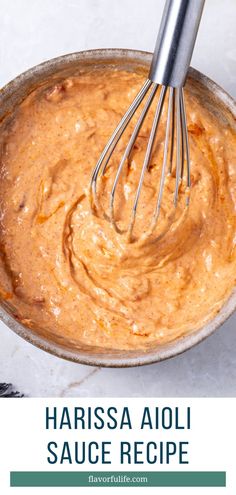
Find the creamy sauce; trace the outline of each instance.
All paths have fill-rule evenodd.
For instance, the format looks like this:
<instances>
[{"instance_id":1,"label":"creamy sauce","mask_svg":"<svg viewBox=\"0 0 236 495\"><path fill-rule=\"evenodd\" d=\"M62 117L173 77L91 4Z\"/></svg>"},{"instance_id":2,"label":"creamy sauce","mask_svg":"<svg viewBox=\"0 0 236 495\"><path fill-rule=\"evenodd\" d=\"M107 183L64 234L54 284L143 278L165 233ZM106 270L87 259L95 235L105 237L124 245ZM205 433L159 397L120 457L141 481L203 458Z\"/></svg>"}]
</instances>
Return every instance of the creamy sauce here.
<instances>
[{"instance_id":1,"label":"creamy sauce","mask_svg":"<svg viewBox=\"0 0 236 495\"><path fill-rule=\"evenodd\" d=\"M180 199L173 224L168 222L169 214L173 213L174 174L167 178L160 221L154 234L145 242L127 242L126 235L115 231L113 226L101 215L95 216L91 211L89 199L89 183L93 168L110 135L145 80L143 75L120 71L106 70L86 73L66 79L49 87L41 87L30 94L18 108L11 122L1 133L1 203L0 220L1 264L0 269L1 297L15 317L36 332L77 347L84 344L116 349L135 349L164 344L200 327L218 312L235 285L236 271L235 242L236 168L235 160L236 138L229 126L219 121L197 98L187 86L186 99L191 156L191 178L192 182L190 206L186 212L184 194L180 194ZM154 105L141 132L118 187L115 208L119 229L125 230L128 223L154 113ZM158 189L165 133L165 107L149 171L146 174L136 222L136 238L148 230ZM100 201L105 210L116 170L133 128L133 123L121 140L99 189Z\"/></svg>"}]
</instances>

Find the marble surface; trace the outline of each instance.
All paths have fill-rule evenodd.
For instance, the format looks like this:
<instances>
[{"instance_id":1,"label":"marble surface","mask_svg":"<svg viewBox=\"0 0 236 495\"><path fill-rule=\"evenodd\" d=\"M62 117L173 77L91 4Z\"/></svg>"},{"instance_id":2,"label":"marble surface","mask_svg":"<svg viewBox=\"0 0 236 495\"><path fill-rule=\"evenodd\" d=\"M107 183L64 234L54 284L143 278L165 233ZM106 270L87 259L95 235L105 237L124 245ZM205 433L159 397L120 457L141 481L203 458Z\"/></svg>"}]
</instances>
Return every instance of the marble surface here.
<instances>
[{"instance_id":1,"label":"marble surface","mask_svg":"<svg viewBox=\"0 0 236 495\"><path fill-rule=\"evenodd\" d=\"M12 382L19 390L29 396L106 396L110 397L127 396L236 396L236 316L232 316L215 334L199 345L186 353L171 360L142 368L124 369L98 369L67 362L47 354L25 342L0 323L0 381ZM86 49L104 47L120 47L152 50L155 43L156 32L164 2L159 0L12 0L0 0L0 58L1 62L0 87L21 72L42 61L65 53ZM236 97L236 0L207 0L193 59L191 64L219 83L232 95Z\"/></svg>"}]
</instances>

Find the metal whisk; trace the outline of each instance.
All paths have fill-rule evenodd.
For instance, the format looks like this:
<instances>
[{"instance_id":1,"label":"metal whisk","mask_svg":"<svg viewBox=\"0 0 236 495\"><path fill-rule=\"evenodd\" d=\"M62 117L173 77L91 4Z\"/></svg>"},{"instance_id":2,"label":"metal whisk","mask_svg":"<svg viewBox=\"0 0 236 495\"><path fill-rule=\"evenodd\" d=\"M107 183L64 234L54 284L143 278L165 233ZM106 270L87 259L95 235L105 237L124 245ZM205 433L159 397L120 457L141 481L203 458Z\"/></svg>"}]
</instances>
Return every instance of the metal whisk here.
<instances>
[{"instance_id":1,"label":"metal whisk","mask_svg":"<svg viewBox=\"0 0 236 495\"><path fill-rule=\"evenodd\" d=\"M177 207L180 186L185 176L186 207L189 203L190 181L190 159L187 124L183 90L196 38L205 0L166 0L165 6L157 39L154 53L148 78L116 128L104 149L93 171L90 187L91 191L91 201L93 209L99 209L97 190L97 182L99 177L104 175L111 157L121 137L140 105L146 97L143 108L135 126L117 170L110 195L108 217L118 231L114 211L114 203L117 187L124 165L129 157L157 91L159 92L159 96L138 184L133 204L128 230L129 237L131 240L138 205L145 174L148 169L150 162L164 103L167 98L167 115L162 165L158 191L155 209L150 224L150 233L156 226L161 208L166 175L175 169L175 187L173 197L173 206Z\"/></svg>"}]
</instances>

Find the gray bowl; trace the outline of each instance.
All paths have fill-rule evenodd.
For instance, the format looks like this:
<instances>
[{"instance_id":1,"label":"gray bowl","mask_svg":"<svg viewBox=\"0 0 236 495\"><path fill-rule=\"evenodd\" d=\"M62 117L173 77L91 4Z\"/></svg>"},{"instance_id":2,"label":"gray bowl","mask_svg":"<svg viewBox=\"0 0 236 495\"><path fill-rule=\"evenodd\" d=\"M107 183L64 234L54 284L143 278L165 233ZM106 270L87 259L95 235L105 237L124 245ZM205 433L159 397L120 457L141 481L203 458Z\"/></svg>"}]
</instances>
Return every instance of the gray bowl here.
<instances>
[{"instance_id":1,"label":"gray bowl","mask_svg":"<svg viewBox=\"0 0 236 495\"><path fill-rule=\"evenodd\" d=\"M82 345L76 348L71 344L60 341L52 341L40 332L36 334L30 329L21 324L11 315L3 301L0 305L0 317L7 326L27 341L40 348L59 357L76 362L94 366L119 367L139 366L164 360L177 355L189 349L213 333L232 314L236 307L236 287L217 315L207 324L196 331L191 331L185 336L165 345L159 346L153 345L146 350L130 351L117 351ZM48 61L30 69L16 78L4 87L0 93L0 120L10 117L15 108L29 92L40 84L77 72L93 66L105 67L108 65L129 70L133 70L142 72L149 69L152 55L146 52L120 49L103 49L75 53L56 58ZM191 68L189 72L189 77L193 90L203 102L212 112L217 113L219 118L227 121L232 128L235 124L236 112L236 105L233 99L215 83L199 72Z\"/></svg>"}]
</instances>

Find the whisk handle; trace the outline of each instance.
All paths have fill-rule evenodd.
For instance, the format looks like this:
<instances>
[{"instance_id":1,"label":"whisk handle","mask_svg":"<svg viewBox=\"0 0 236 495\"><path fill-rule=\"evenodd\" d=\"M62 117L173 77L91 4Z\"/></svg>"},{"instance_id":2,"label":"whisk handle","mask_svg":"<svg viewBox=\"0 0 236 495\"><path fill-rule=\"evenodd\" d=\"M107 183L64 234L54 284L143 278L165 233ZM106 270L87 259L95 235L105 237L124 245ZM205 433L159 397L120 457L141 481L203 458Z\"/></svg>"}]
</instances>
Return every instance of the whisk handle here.
<instances>
[{"instance_id":1,"label":"whisk handle","mask_svg":"<svg viewBox=\"0 0 236 495\"><path fill-rule=\"evenodd\" d=\"M149 79L156 83L177 88L183 86L185 82L193 51L205 0L166 0L165 6L158 35L149 75Z\"/></svg>"}]
</instances>

